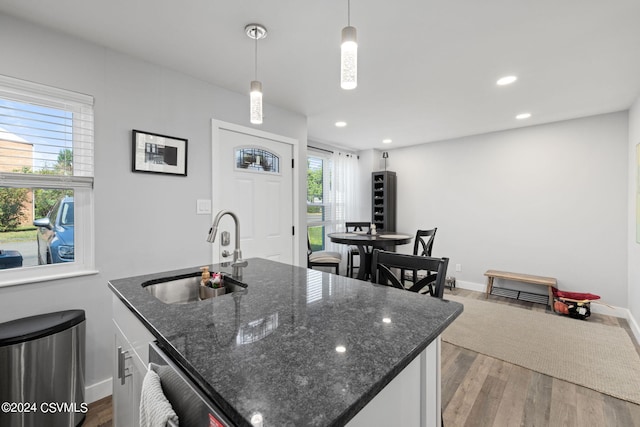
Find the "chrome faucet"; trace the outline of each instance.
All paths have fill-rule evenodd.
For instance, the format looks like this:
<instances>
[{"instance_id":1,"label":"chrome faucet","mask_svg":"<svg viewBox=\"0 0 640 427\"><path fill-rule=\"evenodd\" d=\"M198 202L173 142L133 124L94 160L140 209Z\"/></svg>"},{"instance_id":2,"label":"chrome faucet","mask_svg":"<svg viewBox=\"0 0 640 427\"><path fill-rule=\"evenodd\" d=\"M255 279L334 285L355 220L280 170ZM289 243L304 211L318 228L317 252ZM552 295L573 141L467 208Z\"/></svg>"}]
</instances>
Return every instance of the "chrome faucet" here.
<instances>
[{"instance_id":1,"label":"chrome faucet","mask_svg":"<svg viewBox=\"0 0 640 427\"><path fill-rule=\"evenodd\" d=\"M223 210L218 212L209 231L207 241L211 243L215 242L218 226L221 219L224 215L230 215L234 221L235 225L235 249L233 255L233 260L232 265L233 271L232 276L239 279L242 275L242 267L247 267L248 262L242 259L242 253L240 247L240 228L238 216L231 211Z\"/></svg>"}]
</instances>

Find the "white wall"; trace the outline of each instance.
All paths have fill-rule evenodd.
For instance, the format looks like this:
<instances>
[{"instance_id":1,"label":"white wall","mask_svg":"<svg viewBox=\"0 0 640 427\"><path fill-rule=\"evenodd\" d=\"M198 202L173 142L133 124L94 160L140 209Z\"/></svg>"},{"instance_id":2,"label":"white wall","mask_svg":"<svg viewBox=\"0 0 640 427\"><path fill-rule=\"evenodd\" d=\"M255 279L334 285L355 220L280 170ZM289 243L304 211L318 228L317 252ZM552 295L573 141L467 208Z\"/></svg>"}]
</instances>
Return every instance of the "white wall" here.
<instances>
[{"instance_id":1,"label":"white wall","mask_svg":"<svg viewBox=\"0 0 640 427\"><path fill-rule=\"evenodd\" d=\"M632 316L630 323L636 337L640 340L640 243L636 242L636 215L640 215L636 210L636 200L638 188L640 185L640 177L638 168L636 147L640 144L640 96L629 111L629 135L628 156L629 160L628 167L629 171L628 180L629 195L628 200L629 206L628 210L629 214L628 229L628 281L629 285L628 292L628 306Z\"/></svg>"},{"instance_id":2,"label":"white wall","mask_svg":"<svg viewBox=\"0 0 640 427\"><path fill-rule=\"evenodd\" d=\"M416 229L438 228L433 255L450 257L449 272L459 280L484 288L484 273L488 268L557 277L560 289L600 294L604 303L627 308L627 199L628 161L627 112L621 112L544 125L432 143L390 151L388 169L398 173L398 231L414 233ZM461 264L462 272L455 272L455 264ZM401 249L410 252L410 244Z\"/></svg>"},{"instance_id":3,"label":"white wall","mask_svg":"<svg viewBox=\"0 0 640 427\"><path fill-rule=\"evenodd\" d=\"M248 126L248 95L230 92L167 69L0 14L0 74L89 94L95 96L95 218L96 266L100 273L94 276L28 285L0 288L0 322L44 312L75 308L85 309L87 313L87 360L86 383L89 387L88 400L110 394L112 347L109 280L133 275L211 263L212 249L205 239L212 217L196 214L196 199L211 199L211 118ZM181 177L131 173L131 129L138 129L188 139L188 177ZM259 129L299 140L301 148L297 165L306 165L306 117L264 104L266 121ZM303 233L299 233L302 261L306 246ZM306 180L306 167L298 169L298 179ZM305 219L305 207L302 202L299 208L300 218ZM305 186L300 187L300 200L305 201Z\"/></svg>"},{"instance_id":4,"label":"white wall","mask_svg":"<svg viewBox=\"0 0 640 427\"><path fill-rule=\"evenodd\" d=\"M366 196L362 198L358 217L357 221L372 221L371 207L372 209L371 200L372 189L371 182L371 172L379 170L378 163L375 161L379 154L377 150L370 149L372 150L364 150L358 153L359 159L358 164L359 166L361 193Z\"/></svg>"}]
</instances>

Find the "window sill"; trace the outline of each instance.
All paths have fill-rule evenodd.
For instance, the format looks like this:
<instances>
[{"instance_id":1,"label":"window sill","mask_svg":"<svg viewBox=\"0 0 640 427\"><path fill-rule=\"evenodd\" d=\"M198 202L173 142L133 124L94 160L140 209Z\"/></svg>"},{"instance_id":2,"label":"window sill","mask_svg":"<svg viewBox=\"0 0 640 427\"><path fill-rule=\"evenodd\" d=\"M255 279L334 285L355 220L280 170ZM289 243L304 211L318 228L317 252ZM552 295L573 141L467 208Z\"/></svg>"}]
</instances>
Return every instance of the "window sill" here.
<instances>
[{"instance_id":1,"label":"window sill","mask_svg":"<svg viewBox=\"0 0 640 427\"><path fill-rule=\"evenodd\" d=\"M47 274L39 275L36 277L28 277L11 279L4 281L0 281L0 288L21 285L33 284L46 282L56 280L65 279L84 276L95 275L99 274L99 271L95 270L79 270L81 271L76 271L53 274Z\"/></svg>"}]
</instances>

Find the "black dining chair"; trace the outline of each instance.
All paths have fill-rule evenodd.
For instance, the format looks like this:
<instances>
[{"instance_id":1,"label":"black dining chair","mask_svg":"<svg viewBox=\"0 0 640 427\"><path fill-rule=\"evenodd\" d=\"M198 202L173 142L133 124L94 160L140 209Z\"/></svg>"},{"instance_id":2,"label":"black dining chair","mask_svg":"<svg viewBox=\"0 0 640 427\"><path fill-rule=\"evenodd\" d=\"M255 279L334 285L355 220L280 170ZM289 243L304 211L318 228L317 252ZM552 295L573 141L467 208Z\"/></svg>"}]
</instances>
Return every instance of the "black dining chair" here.
<instances>
[{"instance_id":1,"label":"black dining chair","mask_svg":"<svg viewBox=\"0 0 640 427\"><path fill-rule=\"evenodd\" d=\"M426 293L425 287L431 296L442 299L443 298L446 274L449 260L448 258L437 258L425 256L403 254L375 249L372 255L371 282L381 284L418 293ZM422 270L430 273L418 280L409 287L405 287L400 278L391 269L410 270Z\"/></svg>"},{"instance_id":2,"label":"black dining chair","mask_svg":"<svg viewBox=\"0 0 640 427\"><path fill-rule=\"evenodd\" d=\"M335 274L339 276L339 269L342 258L341 254L337 252L327 251L312 251L309 239L307 236L308 252L307 250L308 262L308 268L311 269L315 266L320 267L328 267L335 268Z\"/></svg>"},{"instance_id":3,"label":"black dining chair","mask_svg":"<svg viewBox=\"0 0 640 427\"><path fill-rule=\"evenodd\" d=\"M358 266L354 265L354 260L357 256L359 259L359 251L357 247L352 246L348 248L347 259L347 277L353 277L354 271L355 269L359 269L361 261L360 260ZM369 232L370 228L370 222L346 222L345 227L347 232Z\"/></svg>"},{"instance_id":4,"label":"black dining chair","mask_svg":"<svg viewBox=\"0 0 640 427\"><path fill-rule=\"evenodd\" d=\"M435 236L437 231L437 227L429 230L417 230L415 240L414 239L413 255L415 255L431 257ZM423 277L429 274L429 272L419 272L416 270L408 271L402 268L400 276L403 284L408 281L415 283Z\"/></svg>"}]
</instances>

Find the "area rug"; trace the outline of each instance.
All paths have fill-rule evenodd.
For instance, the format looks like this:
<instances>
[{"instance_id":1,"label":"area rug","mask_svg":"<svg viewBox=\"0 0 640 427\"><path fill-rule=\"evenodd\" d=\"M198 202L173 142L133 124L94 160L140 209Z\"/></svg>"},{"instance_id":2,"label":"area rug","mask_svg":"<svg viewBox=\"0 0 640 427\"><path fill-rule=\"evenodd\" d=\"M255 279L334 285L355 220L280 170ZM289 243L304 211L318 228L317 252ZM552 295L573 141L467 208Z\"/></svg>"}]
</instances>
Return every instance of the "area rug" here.
<instances>
[{"instance_id":1,"label":"area rug","mask_svg":"<svg viewBox=\"0 0 640 427\"><path fill-rule=\"evenodd\" d=\"M640 404L640 359L631 339L623 328L610 326L561 316L556 314L533 311L517 307L449 295L444 295L447 299L464 304L464 312L443 333L443 340L454 345L569 382L627 401Z\"/></svg>"}]
</instances>

